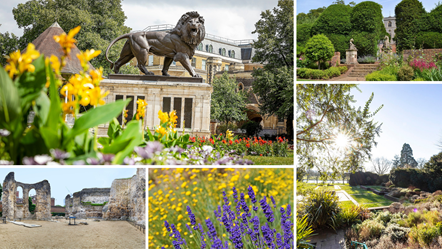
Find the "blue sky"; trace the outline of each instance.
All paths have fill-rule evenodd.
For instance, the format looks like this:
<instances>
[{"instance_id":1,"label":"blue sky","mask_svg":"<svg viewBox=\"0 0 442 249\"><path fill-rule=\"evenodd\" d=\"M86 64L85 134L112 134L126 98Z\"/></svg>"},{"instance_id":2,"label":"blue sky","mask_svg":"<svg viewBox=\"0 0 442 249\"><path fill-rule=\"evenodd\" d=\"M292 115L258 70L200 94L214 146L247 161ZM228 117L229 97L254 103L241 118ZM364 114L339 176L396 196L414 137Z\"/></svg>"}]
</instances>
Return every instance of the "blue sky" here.
<instances>
[{"instance_id":1,"label":"blue sky","mask_svg":"<svg viewBox=\"0 0 442 249\"><path fill-rule=\"evenodd\" d=\"M322 7L327 7L332 4L336 0L316 0L310 1L303 0L299 1L296 1L296 12L297 14L302 12L307 13L312 9L316 9ZM382 0L384 1L376 0L371 1L376 2L383 6L382 11L384 17L393 16L395 15L394 12L396 5L402 1L398 0ZM421 0L424 7L427 12L431 11L439 1L433 0ZM362 0L353 0L356 4L364 1ZM348 4L352 0L345 0L345 3Z\"/></svg>"},{"instance_id":2,"label":"blue sky","mask_svg":"<svg viewBox=\"0 0 442 249\"><path fill-rule=\"evenodd\" d=\"M119 178L126 178L131 177L136 174L136 168L21 168L2 168L0 170L0 183L3 187L3 181L9 172L15 172L15 180L24 183L36 183L44 180L48 180L51 186L51 194L54 199L55 197L55 205L64 205L64 200L67 194L71 194L75 192L80 191L84 188L106 188L106 187L110 188L113 180ZM18 188L20 192L22 188Z\"/></svg>"},{"instance_id":3,"label":"blue sky","mask_svg":"<svg viewBox=\"0 0 442 249\"><path fill-rule=\"evenodd\" d=\"M357 101L354 105L363 107L373 91L374 93L374 98L370 106L372 112L384 103L384 107L374 116L374 120L382 123L382 132L376 140L378 143L377 147L372 150L373 157L385 157L390 160L394 158L394 155L399 155L404 143L408 143L411 147L413 151L413 155L415 159L422 158L428 159L435 154L441 152L436 145L442 138L442 84L360 84L361 93L355 89L351 91ZM370 168L372 163L366 163L366 169Z\"/></svg>"}]
</instances>

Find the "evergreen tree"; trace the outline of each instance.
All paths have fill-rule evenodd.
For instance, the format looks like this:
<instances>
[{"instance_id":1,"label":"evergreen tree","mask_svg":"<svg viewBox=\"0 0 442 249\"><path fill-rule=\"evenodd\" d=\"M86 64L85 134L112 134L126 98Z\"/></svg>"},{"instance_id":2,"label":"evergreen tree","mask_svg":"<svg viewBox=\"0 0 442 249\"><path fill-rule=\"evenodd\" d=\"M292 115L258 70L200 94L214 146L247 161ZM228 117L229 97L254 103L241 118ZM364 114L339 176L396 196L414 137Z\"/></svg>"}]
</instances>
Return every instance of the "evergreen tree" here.
<instances>
[{"instance_id":1,"label":"evergreen tree","mask_svg":"<svg viewBox=\"0 0 442 249\"><path fill-rule=\"evenodd\" d=\"M419 28L417 24L418 20L426 13L421 2L417 0L402 0L395 8L396 23L397 25L395 32L395 39L397 43L397 47L399 51L412 48L415 46L415 38L419 31Z\"/></svg>"},{"instance_id":2,"label":"evergreen tree","mask_svg":"<svg viewBox=\"0 0 442 249\"><path fill-rule=\"evenodd\" d=\"M404 143L403 147L402 147L400 159L400 163L399 167L402 168L416 168L418 164L415 159L414 159L412 150L410 145L406 143Z\"/></svg>"}]
</instances>

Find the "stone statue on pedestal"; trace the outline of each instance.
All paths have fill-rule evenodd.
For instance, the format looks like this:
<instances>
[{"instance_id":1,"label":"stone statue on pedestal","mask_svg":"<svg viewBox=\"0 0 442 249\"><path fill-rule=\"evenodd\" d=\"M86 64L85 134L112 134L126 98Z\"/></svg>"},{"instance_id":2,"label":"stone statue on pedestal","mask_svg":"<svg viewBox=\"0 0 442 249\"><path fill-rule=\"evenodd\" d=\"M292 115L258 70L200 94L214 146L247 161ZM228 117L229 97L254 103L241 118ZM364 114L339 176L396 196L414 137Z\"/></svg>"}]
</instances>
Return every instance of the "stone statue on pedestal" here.
<instances>
[{"instance_id":1,"label":"stone statue on pedestal","mask_svg":"<svg viewBox=\"0 0 442 249\"><path fill-rule=\"evenodd\" d=\"M356 50L357 52L357 49L355 45L354 46L353 42L354 41L352 37L350 40L350 46L349 50Z\"/></svg>"}]
</instances>

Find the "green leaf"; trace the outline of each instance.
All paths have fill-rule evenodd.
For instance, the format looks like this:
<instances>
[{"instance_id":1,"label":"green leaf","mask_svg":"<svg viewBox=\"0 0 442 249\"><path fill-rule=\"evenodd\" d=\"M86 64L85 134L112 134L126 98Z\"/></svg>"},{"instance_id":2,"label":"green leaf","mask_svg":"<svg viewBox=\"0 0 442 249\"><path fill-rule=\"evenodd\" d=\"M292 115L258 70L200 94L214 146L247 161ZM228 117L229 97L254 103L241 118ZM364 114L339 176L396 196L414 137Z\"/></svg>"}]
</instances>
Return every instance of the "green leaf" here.
<instances>
[{"instance_id":1,"label":"green leaf","mask_svg":"<svg viewBox=\"0 0 442 249\"><path fill-rule=\"evenodd\" d=\"M118 116L129 102L131 100L118 100L118 101L91 109L82 116L76 120L74 125L72 129L68 132L66 140L68 140L77 135L91 128L111 121L114 117Z\"/></svg>"},{"instance_id":2,"label":"green leaf","mask_svg":"<svg viewBox=\"0 0 442 249\"><path fill-rule=\"evenodd\" d=\"M56 83L54 75L50 68L49 67L45 69L50 79L49 93L50 99L50 103L51 103L47 121L45 124L45 127L55 130L58 128L58 124L60 120L61 112L62 114L60 99L56 85Z\"/></svg>"},{"instance_id":3,"label":"green leaf","mask_svg":"<svg viewBox=\"0 0 442 249\"><path fill-rule=\"evenodd\" d=\"M5 70L0 66L0 127L4 127L10 129L11 129L10 125L11 121L16 119L21 113L20 108L20 97L17 89L10 78Z\"/></svg>"},{"instance_id":4,"label":"green leaf","mask_svg":"<svg viewBox=\"0 0 442 249\"><path fill-rule=\"evenodd\" d=\"M39 97L41 91L44 87L46 83L46 79L45 60L42 54L40 57L33 61L32 65L35 67L35 71L31 73L32 72L26 72L22 74L18 79L17 77L16 83L21 99L21 106L23 113L26 112L31 105L33 100ZM53 74L52 70L48 71Z\"/></svg>"},{"instance_id":5,"label":"green leaf","mask_svg":"<svg viewBox=\"0 0 442 249\"><path fill-rule=\"evenodd\" d=\"M99 143L103 146L109 146L111 139L112 138L106 137L99 137L98 139L98 143Z\"/></svg>"},{"instance_id":6,"label":"green leaf","mask_svg":"<svg viewBox=\"0 0 442 249\"><path fill-rule=\"evenodd\" d=\"M108 130L107 135L108 133L109 138L114 139L121 135L122 129L116 118L114 118L109 124Z\"/></svg>"},{"instance_id":7,"label":"green leaf","mask_svg":"<svg viewBox=\"0 0 442 249\"><path fill-rule=\"evenodd\" d=\"M131 138L111 143L113 144L106 146L105 145L102 151L103 153L108 154L116 154L119 152L123 151L134 139L134 138L135 137Z\"/></svg>"},{"instance_id":8,"label":"green leaf","mask_svg":"<svg viewBox=\"0 0 442 249\"><path fill-rule=\"evenodd\" d=\"M140 145L143 141L143 136L141 127L142 123L142 122L134 120L128 123L122 135L118 137L115 141L115 143L119 143L123 141L123 140L127 140L131 139L130 143L121 151L116 154L114 159L112 163L115 164L122 164L125 157L129 155L133 151L134 147Z\"/></svg>"},{"instance_id":9,"label":"green leaf","mask_svg":"<svg viewBox=\"0 0 442 249\"><path fill-rule=\"evenodd\" d=\"M50 106L51 104L49 99L46 93L42 91L41 91L39 96L35 101L34 111L36 115L36 119L39 119L39 127L44 125L46 123L50 110Z\"/></svg>"},{"instance_id":10,"label":"green leaf","mask_svg":"<svg viewBox=\"0 0 442 249\"><path fill-rule=\"evenodd\" d=\"M40 132L46 145L49 149L55 148L59 148L60 144L60 140L58 136L58 129L54 129L47 127L40 127Z\"/></svg>"}]
</instances>

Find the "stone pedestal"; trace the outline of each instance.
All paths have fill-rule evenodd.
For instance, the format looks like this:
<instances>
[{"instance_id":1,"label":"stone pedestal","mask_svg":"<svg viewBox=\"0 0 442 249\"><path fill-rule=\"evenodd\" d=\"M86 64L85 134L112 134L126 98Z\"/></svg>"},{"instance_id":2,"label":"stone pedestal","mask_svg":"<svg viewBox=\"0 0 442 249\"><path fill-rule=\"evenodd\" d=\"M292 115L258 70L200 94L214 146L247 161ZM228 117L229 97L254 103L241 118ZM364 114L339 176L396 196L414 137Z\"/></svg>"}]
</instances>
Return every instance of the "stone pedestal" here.
<instances>
[{"instance_id":1,"label":"stone pedestal","mask_svg":"<svg viewBox=\"0 0 442 249\"><path fill-rule=\"evenodd\" d=\"M352 65L353 64L358 64L357 57L357 50L355 50L347 49L346 52L346 64Z\"/></svg>"},{"instance_id":2,"label":"stone pedestal","mask_svg":"<svg viewBox=\"0 0 442 249\"><path fill-rule=\"evenodd\" d=\"M206 83L202 83L202 78L177 77L153 76L131 75L110 75L108 79L103 80L99 86L110 92L105 99L106 103L110 103L116 101L116 99L125 99L129 97L133 99L133 106L129 107L136 113L136 100L139 98L144 99L147 103L145 118L145 124L153 133L155 125L157 128L160 124L157 112L166 110L163 105L167 104L170 110L176 110L178 106L177 114L180 125L176 130L181 134L184 129L184 132L191 135L206 136L210 136L210 106L212 87ZM98 136L107 136L108 124L99 126ZM187 120L185 126L190 128L183 128L183 119L191 120L190 125Z\"/></svg>"}]
</instances>

